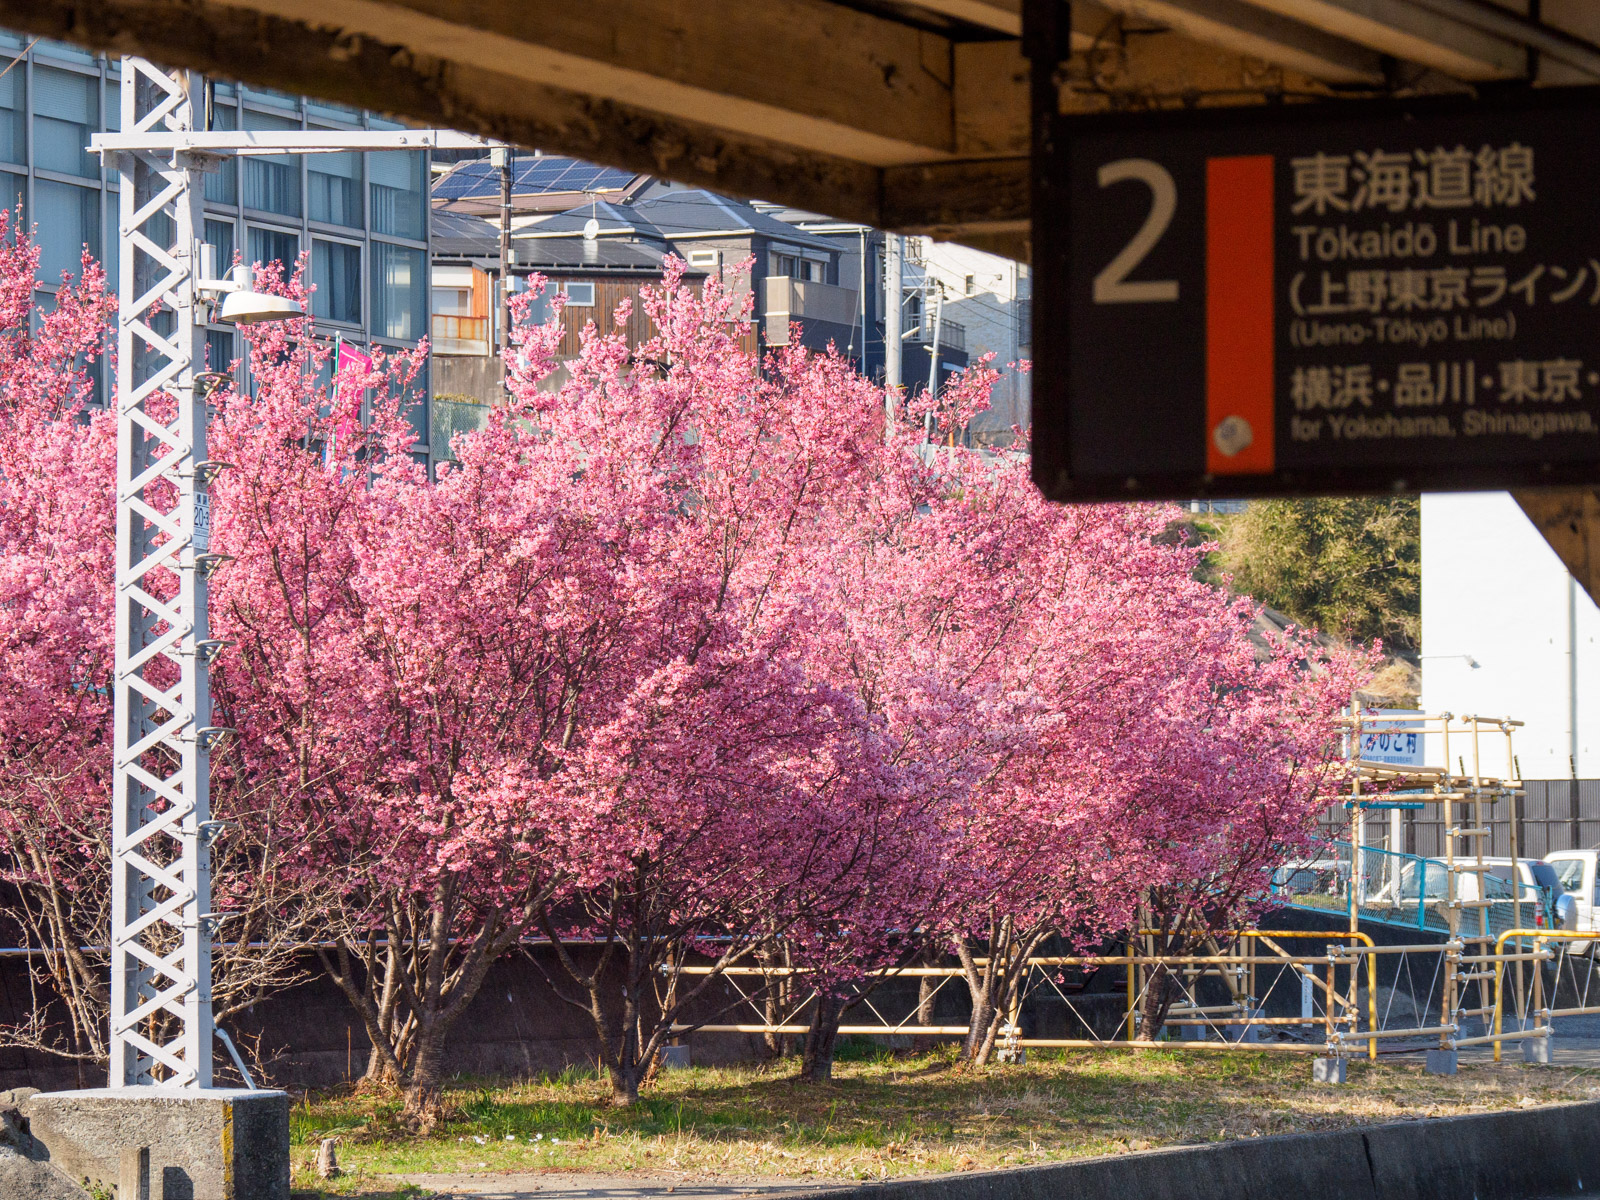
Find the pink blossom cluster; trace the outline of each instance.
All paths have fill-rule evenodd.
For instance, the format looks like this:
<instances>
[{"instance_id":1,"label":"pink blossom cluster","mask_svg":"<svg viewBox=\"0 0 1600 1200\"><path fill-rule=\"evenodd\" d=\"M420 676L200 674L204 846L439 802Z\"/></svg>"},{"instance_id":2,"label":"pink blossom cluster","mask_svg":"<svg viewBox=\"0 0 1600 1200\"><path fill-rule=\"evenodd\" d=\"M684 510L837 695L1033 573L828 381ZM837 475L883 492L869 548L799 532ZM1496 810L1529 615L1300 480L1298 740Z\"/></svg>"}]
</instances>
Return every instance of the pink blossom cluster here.
<instances>
[{"instance_id":1,"label":"pink blossom cluster","mask_svg":"<svg viewBox=\"0 0 1600 1200\"><path fill-rule=\"evenodd\" d=\"M650 1060L672 1017L701 992L671 972L691 951L726 965L778 944L825 979L846 980L924 945L947 951L1006 927L1089 937L1126 926L1159 896L1201 921L1235 920L1263 895L1266 872L1307 840L1338 749L1332 718L1369 663L1291 635L1260 655L1249 639L1252 607L1193 578L1200 548L1164 538L1173 513L1158 506L1050 506L1031 487L1025 453L990 454L924 442L924 411L955 427L983 406L995 375L987 363L886 424L884 394L837 356L786 348L762 362L740 347L749 294L717 280L690 287L678 263L641 301L653 333L642 346L591 328L557 377L558 325L521 325L507 368L508 402L454 442L434 478L415 460L407 404L425 352L374 357L319 383L330 353L304 320L258 327L248 342L249 389L215 395L209 457L232 464L213 485L213 548L233 558L212 580L213 634L232 643L215 666L216 723L237 731L214 765L218 798L273 792L279 863L322 889L315 911L279 914L323 933L325 964L361 1014L381 1068L424 1093L436 1085L442 1042L496 958L533 933L615 947L628 982L613 1006L597 971L569 962L603 1040L616 1032L612 1074ZM25 238L0 251L0 545L0 750L6 755L6 872L18 872L17 829L105 819L114 422L86 409L82 357L99 346L110 305L95 267L32 329L32 252ZM77 776L74 813L46 812L27 779ZM75 881L105 871L103 861L51 865ZM303 301L303 286L258 275Z\"/></svg>"}]
</instances>

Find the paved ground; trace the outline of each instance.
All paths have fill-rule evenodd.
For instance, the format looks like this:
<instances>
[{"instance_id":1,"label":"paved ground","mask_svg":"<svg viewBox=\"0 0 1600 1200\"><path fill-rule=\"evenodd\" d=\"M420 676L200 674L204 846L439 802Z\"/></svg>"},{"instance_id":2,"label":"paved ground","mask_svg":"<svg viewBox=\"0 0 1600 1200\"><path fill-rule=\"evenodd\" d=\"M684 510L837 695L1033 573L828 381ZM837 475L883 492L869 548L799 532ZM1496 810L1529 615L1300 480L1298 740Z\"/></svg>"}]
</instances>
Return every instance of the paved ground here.
<instances>
[{"instance_id":1,"label":"paved ground","mask_svg":"<svg viewBox=\"0 0 1600 1200\"><path fill-rule=\"evenodd\" d=\"M745 1177L693 1181L668 1177L613 1176L560 1173L513 1175L416 1175L403 1177L404 1181L435 1190L435 1194L479 1200L658 1200L669 1195L675 1200L735 1200L747 1196L788 1194L792 1196L847 1184L830 1181L802 1181Z\"/></svg>"}]
</instances>

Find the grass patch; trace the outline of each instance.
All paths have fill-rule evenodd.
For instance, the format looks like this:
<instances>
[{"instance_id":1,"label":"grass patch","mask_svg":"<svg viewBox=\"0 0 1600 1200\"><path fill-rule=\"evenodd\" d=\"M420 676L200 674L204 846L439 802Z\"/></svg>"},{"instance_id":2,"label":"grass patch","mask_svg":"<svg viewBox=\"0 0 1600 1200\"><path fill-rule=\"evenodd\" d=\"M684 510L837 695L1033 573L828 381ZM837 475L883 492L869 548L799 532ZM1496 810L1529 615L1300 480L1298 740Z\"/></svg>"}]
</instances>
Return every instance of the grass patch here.
<instances>
[{"instance_id":1,"label":"grass patch","mask_svg":"<svg viewBox=\"0 0 1600 1200\"><path fill-rule=\"evenodd\" d=\"M1313 1086L1306 1057L1253 1052L1203 1053L1174 1050L1031 1052L1027 1065L973 1069L958 1063L950 1050L898 1055L854 1046L830 1085L799 1083L796 1062L664 1072L635 1108L611 1108L608 1086L590 1070L570 1069L556 1077L517 1082L458 1079L447 1090L448 1117L428 1137L409 1135L399 1121L399 1099L343 1091L310 1094L294 1103L291 1119L297 1186L344 1195L411 1195L393 1176L424 1173L579 1172L697 1178L883 1179L907 1175L1053 1162L1088 1155L1490 1110L1600 1097L1600 1071L1488 1063L1463 1065L1457 1077L1428 1076L1417 1062L1352 1060L1349 1085ZM337 1136L344 1179L318 1185L309 1168L320 1138Z\"/></svg>"}]
</instances>

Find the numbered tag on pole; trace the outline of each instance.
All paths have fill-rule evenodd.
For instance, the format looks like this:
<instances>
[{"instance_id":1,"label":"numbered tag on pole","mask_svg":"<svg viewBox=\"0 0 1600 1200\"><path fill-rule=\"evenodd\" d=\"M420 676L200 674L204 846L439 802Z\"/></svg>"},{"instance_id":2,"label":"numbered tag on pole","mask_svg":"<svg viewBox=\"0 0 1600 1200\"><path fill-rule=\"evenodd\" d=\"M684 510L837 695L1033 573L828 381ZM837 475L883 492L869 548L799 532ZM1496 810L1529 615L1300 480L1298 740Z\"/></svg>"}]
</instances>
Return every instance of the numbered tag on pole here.
<instances>
[{"instance_id":1,"label":"numbered tag on pole","mask_svg":"<svg viewBox=\"0 0 1600 1200\"><path fill-rule=\"evenodd\" d=\"M209 549L211 530L211 507L209 493L203 489L197 489L194 494L194 522L192 544L196 554L208 553Z\"/></svg>"}]
</instances>

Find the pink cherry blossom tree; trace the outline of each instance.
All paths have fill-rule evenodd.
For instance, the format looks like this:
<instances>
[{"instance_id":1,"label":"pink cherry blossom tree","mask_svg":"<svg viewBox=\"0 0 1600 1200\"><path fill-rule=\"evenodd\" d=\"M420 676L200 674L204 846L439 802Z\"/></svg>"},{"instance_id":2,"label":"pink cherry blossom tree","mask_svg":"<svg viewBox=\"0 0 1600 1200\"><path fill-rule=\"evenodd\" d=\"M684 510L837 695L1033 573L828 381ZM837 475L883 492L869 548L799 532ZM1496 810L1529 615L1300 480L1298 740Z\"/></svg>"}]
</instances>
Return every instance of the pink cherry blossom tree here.
<instances>
[{"instance_id":1,"label":"pink cherry blossom tree","mask_svg":"<svg viewBox=\"0 0 1600 1200\"><path fill-rule=\"evenodd\" d=\"M368 1076L403 1088L407 1112L426 1126L437 1116L446 1041L495 961L526 934L541 903L605 857L582 798L550 785L551 761L588 705L594 679L610 670L619 630L611 595L627 577L626 531L614 542L604 513L585 513L517 457L522 434L507 412L461 447L461 463L432 482L408 453L416 437L405 416L405 394L425 352L382 357L314 387L330 351L311 337L307 322L292 321L254 333L249 350L253 392L220 396L211 451L237 465L215 485L214 546L235 557L213 591L213 628L236 644L215 671L220 714L238 733L228 768L251 786L277 790L292 816L281 853L305 877L326 881L326 899L316 916L322 965L358 1013L372 1046Z\"/></svg>"},{"instance_id":2,"label":"pink cherry blossom tree","mask_svg":"<svg viewBox=\"0 0 1600 1200\"><path fill-rule=\"evenodd\" d=\"M513 372L512 393L525 438L516 455L572 508L608 515L611 544L628 546L625 584L614 599L627 631L607 658L611 675L589 700L552 780L592 810L597 837L616 854L606 881L549 900L540 919L566 980L559 990L592 1020L618 1104L631 1104L666 1039L727 1009L719 974L783 939L803 939L825 929L882 875L891 846L907 845L916 828L897 777L882 761L880 732L850 695L812 679L802 650L833 615L779 586L786 531L811 520L826 477L849 467L834 452L829 426L838 406L816 405L817 396L761 375L734 335L749 314L745 298L713 281L700 292L682 284L680 263L643 301L657 334L631 353L622 339L588 332L567 384L554 394L540 392L534 371Z\"/></svg>"},{"instance_id":3,"label":"pink cherry blossom tree","mask_svg":"<svg viewBox=\"0 0 1600 1200\"><path fill-rule=\"evenodd\" d=\"M1158 506L1053 506L1038 497L1023 456L992 458L952 447L933 451L921 441L927 411L956 426L985 404L992 377L985 363L940 396L913 407L876 452L854 453L808 529L817 544L791 589L827 590L839 624L809 649L809 661L885 721L893 760L937 813L941 832L829 949L864 970L905 964L919 933L935 955L955 950L973 1006L967 1053L986 1060L1038 947L1053 935L1093 942L1187 887L1180 923L1185 930L1225 928L1266 891L1266 873L1309 836L1337 744L1331 718L1368 667L1361 655L1319 650L1303 638L1284 639L1259 663L1249 638L1252 612L1192 578L1199 548L1162 544L1170 514ZM806 1071L824 1077L830 1029L843 1008L826 994L816 1007ZM822 368L792 353L779 369L794 380ZM843 428L870 408L857 401L834 416Z\"/></svg>"}]
</instances>

